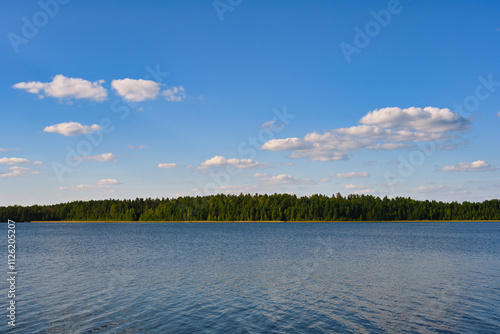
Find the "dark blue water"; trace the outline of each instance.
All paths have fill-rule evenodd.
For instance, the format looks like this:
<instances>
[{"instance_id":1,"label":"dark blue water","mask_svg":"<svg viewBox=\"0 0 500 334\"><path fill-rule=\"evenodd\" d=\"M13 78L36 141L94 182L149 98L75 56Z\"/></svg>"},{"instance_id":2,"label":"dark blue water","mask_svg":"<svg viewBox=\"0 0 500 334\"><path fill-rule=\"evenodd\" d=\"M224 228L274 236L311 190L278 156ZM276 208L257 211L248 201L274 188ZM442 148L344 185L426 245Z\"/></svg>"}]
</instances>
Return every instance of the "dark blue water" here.
<instances>
[{"instance_id":1,"label":"dark blue water","mask_svg":"<svg viewBox=\"0 0 500 334\"><path fill-rule=\"evenodd\" d=\"M17 224L18 287L17 302L17 326L11 333L335 333L500 333L500 223L309 223L295 224L239 223L217 224L208 223L186 224L44 224ZM1 328L6 329L7 284L2 280L1 288L5 293L1 307ZM1 224L4 238L4 266L6 274L6 224Z\"/></svg>"}]
</instances>

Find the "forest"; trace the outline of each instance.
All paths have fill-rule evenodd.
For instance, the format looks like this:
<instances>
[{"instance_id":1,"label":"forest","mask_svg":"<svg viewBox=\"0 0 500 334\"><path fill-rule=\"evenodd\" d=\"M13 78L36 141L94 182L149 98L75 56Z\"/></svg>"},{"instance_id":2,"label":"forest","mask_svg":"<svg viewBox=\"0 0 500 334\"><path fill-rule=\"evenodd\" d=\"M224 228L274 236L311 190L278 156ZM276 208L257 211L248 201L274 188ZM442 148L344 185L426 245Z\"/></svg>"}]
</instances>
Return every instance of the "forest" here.
<instances>
[{"instance_id":1,"label":"forest","mask_svg":"<svg viewBox=\"0 0 500 334\"><path fill-rule=\"evenodd\" d=\"M5 222L9 219L19 222L44 221L196 221L344 221L404 221L427 220L437 221L444 220L500 220L500 199L494 199L481 202L452 202L422 201L399 197L393 199L376 197L368 195L349 195L344 197L339 193L330 197L325 195L299 196L288 194L261 195L257 194L224 195L223 194L199 197L188 197L153 199L118 200L114 199L86 201L77 201L52 205L14 206L0 207L0 221Z\"/></svg>"}]
</instances>

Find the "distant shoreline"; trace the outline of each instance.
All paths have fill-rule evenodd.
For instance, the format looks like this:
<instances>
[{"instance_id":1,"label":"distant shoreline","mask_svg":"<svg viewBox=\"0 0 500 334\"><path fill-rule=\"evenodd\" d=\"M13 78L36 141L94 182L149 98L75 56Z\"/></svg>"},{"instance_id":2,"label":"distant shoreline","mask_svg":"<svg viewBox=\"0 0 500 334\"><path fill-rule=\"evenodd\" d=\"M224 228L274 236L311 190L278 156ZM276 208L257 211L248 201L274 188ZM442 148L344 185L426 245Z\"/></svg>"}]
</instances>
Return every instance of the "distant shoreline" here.
<instances>
[{"instance_id":1,"label":"distant shoreline","mask_svg":"<svg viewBox=\"0 0 500 334\"><path fill-rule=\"evenodd\" d=\"M496 220L405 220L383 221L70 221L66 220L64 221L33 221L28 223L392 223L433 222L500 222L500 221Z\"/></svg>"}]
</instances>

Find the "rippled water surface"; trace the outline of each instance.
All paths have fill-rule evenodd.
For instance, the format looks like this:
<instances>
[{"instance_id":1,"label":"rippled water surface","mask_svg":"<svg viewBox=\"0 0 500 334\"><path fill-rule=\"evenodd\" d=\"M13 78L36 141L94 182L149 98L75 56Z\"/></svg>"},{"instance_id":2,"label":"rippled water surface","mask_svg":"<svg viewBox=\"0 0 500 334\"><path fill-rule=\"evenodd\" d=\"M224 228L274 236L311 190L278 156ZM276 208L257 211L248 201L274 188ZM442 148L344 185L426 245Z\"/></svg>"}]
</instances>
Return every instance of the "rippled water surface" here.
<instances>
[{"instance_id":1,"label":"rippled water surface","mask_svg":"<svg viewBox=\"0 0 500 334\"><path fill-rule=\"evenodd\" d=\"M114 223L72 224L54 223L18 224L16 234L18 263L17 325L13 333L334 333L465 333L500 333L500 223L260 223L122 224ZM3 330L7 322L4 296L1 317ZM5 242L7 225L1 223ZM3 279L0 288L6 292L6 283Z\"/></svg>"}]
</instances>

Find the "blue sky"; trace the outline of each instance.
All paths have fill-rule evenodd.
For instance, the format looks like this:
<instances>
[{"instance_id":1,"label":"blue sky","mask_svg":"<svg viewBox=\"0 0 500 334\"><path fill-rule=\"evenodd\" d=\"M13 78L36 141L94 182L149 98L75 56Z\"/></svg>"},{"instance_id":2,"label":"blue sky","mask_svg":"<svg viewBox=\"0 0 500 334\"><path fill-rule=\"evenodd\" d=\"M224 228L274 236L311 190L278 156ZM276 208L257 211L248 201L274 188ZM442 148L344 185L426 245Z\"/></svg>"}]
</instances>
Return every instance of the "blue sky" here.
<instances>
[{"instance_id":1,"label":"blue sky","mask_svg":"<svg viewBox=\"0 0 500 334\"><path fill-rule=\"evenodd\" d=\"M232 193L360 194L451 201L478 201L500 197L500 159L498 153L500 117L500 3L496 1L236 1L61 1L4 2L0 25L2 70L0 80L2 127L0 134L0 205L53 203L106 198L167 197Z\"/></svg>"}]
</instances>

